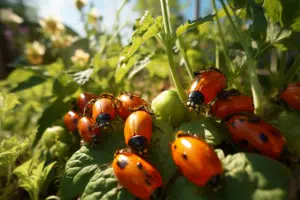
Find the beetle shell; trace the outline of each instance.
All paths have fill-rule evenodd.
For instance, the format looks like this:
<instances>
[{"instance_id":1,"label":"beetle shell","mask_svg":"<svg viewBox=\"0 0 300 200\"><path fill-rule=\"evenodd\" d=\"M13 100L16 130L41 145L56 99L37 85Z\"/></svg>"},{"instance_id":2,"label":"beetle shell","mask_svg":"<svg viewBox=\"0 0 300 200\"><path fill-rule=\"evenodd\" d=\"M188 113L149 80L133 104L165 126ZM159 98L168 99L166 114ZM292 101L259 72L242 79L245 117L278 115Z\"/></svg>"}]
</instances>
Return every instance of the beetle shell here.
<instances>
[{"instance_id":1,"label":"beetle shell","mask_svg":"<svg viewBox=\"0 0 300 200\"><path fill-rule=\"evenodd\" d=\"M116 118L117 111L116 110L113 99L104 97L106 98L101 98L97 99L93 105L92 114L93 119L95 120L97 125L100 127L106 127L111 124L109 123Z\"/></svg>"},{"instance_id":2,"label":"beetle shell","mask_svg":"<svg viewBox=\"0 0 300 200\"><path fill-rule=\"evenodd\" d=\"M278 158L283 150L285 143L285 139L280 132L280 131L275 128L258 117L254 115L250 114L236 114L231 116L223 122L227 127L233 141L235 143L245 148L251 152L256 152L269 157L274 158Z\"/></svg>"},{"instance_id":3,"label":"beetle shell","mask_svg":"<svg viewBox=\"0 0 300 200\"><path fill-rule=\"evenodd\" d=\"M147 112L142 110L138 110L129 115L129 116L126 121L124 127L124 135L126 144L134 151L141 155L146 153L152 134L152 120L151 115Z\"/></svg>"},{"instance_id":4,"label":"beetle shell","mask_svg":"<svg viewBox=\"0 0 300 200\"><path fill-rule=\"evenodd\" d=\"M90 93L82 93L77 99L76 104L78 108L80 113L83 114L84 112L84 110L88 102L93 99L96 99L98 96L94 94Z\"/></svg>"},{"instance_id":5,"label":"beetle shell","mask_svg":"<svg viewBox=\"0 0 300 200\"><path fill-rule=\"evenodd\" d=\"M285 91L281 93L280 98L280 99L286 103L291 107L296 110L300 110L300 82L295 82L297 83L289 84Z\"/></svg>"},{"instance_id":6,"label":"beetle shell","mask_svg":"<svg viewBox=\"0 0 300 200\"><path fill-rule=\"evenodd\" d=\"M137 109L142 106L148 106L148 103L140 97L140 96L128 93L124 93L122 95L121 93L118 97L117 96L118 102L117 106L118 114L123 120L126 120L129 115L133 112L133 110Z\"/></svg>"},{"instance_id":7,"label":"beetle shell","mask_svg":"<svg viewBox=\"0 0 300 200\"><path fill-rule=\"evenodd\" d=\"M94 120L90 117L83 117L79 120L78 125L78 130L80 135L86 143L87 142L96 142L97 136L101 135L100 134L100 132L99 128L95 127L94 126Z\"/></svg>"},{"instance_id":8,"label":"beetle shell","mask_svg":"<svg viewBox=\"0 0 300 200\"><path fill-rule=\"evenodd\" d=\"M234 96L229 96L223 99L217 99L211 106L211 114L217 118L222 119L228 116L238 112L243 112L254 113L254 107L253 100L251 97L244 95L232 95Z\"/></svg>"},{"instance_id":9,"label":"beetle shell","mask_svg":"<svg viewBox=\"0 0 300 200\"><path fill-rule=\"evenodd\" d=\"M217 96L218 92L222 91L226 86L226 77L219 71L213 68L211 68L211 69L203 71L196 75L196 76L192 82L189 92L187 104L187 106L193 109L199 110L200 105L203 104L208 104Z\"/></svg>"},{"instance_id":10,"label":"beetle shell","mask_svg":"<svg viewBox=\"0 0 300 200\"><path fill-rule=\"evenodd\" d=\"M80 118L80 117L77 113L73 111L69 111L69 112L65 114L64 119L64 123L68 130L72 132L77 130L77 125Z\"/></svg>"},{"instance_id":11,"label":"beetle shell","mask_svg":"<svg viewBox=\"0 0 300 200\"><path fill-rule=\"evenodd\" d=\"M117 152L114 158L112 165L114 173L116 177L120 184L136 197L143 199L147 199L154 193L156 189L162 186L162 178L158 171L149 163L134 153L123 151L122 150Z\"/></svg>"},{"instance_id":12,"label":"beetle shell","mask_svg":"<svg viewBox=\"0 0 300 200\"><path fill-rule=\"evenodd\" d=\"M223 171L222 165L219 159L213 149L204 141L189 135L178 135L178 136L171 146L172 156L175 163L178 167L184 176L189 180L195 184L199 186L204 186L216 177L222 175Z\"/></svg>"}]
</instances>

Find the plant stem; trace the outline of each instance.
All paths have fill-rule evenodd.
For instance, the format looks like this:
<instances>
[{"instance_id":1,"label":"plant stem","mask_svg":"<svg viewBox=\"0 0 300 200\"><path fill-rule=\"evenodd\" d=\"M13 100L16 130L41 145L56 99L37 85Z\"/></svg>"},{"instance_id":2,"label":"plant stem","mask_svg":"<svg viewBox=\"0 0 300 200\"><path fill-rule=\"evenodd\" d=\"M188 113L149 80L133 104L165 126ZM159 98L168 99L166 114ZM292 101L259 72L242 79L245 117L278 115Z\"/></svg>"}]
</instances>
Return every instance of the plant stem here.
<instances>
[{"instance_id":1,"label":"plant stem","mask_svg":"<svg viewBox=\"0 0 300 200\"><path fill-rule=\"evenodd\" d=\"M287 53L288 52L284 51L282 53L281 51L280 63L279 68L280 84L282 87L285 83L285 73L284 73L286 62L286 57Z\"/></svg>"},{"instance_id":2,"label":"plant stem","mask_svg":"<svg viewBox=\"0 0 300 200\"><path fill-rule=\"evenodd\" d=\"M169 11L168 4L168 0L160 0L162 13L164 22L164 26L165 32L167 35L167 36L171 36L172 34L172 29L170 24L171 24L170 20Z\"/></svg>"},{"instance_id":3,"label":"plant stem","mask_svg":"<svg viewBox=\"0 0 300 200\"><path fill-rule=\"evenodd\" d=\"M215 44L215 67L218 69L220 69L219 62L219 46L217 42Z\"/></svg>"},{"instance_id":4,"label":"plant stem","mask_svg":"<svg viewBox=\"0 0 300 200\"><path fill-rule=\"evenodd\" d=\"M224 37L224 36L220 22L217 9L216 6L216 0L211 0L212 4L216 17L217 27L220 40L220 43L222 47L224 56L227 63L230 67L231 68L230 70L233 74L234 72L234 67L232 63L232 62L228 56L229 55L228 52ZM217 40L216 42L216 47L217 45Z\"/></svg>"},{"instance_id":5,"label":"plant stem","mask_svg":"<svg viewBox=\"0 0 300 200\"><path fill-rule=\"evenodd\" d=\"M182 38L179 36L177 40L177 43L180 51L183 58L186 69L191 80L193 80L194 77L192 68L191 67L187 56L186 51Z\"/></svg>"},{"instance_id":6,"label":"plant stem","mask_svg":"<svg viewBox=\"0 0 300 200\"><path fill-rule=\"evenodd\" d=\"M294 76L298 74L296 73L300 71L300 56L299 56L297 57L296 58L294 62L285 75L284 80L284 84L288 84L292 82L294 77L296 77Z\"/></svg>"},{"instance_id":7,"label":"plant stem","mask_svg":"<svg viewBox=\"0 0 300 200\"><path fill-rule=\"evenodd\" d=\"M169 12L168 4L168 0L160 0L162 13L164 22L164 27L165 31L164 36L164 41L168 58L170 71L171 71L171 75L176 88L180 99L182 102L183 104L187 99L187 97L182 86L180 82L178 73L176 70L175 64L172 52L172 32L170 19Z\"/></svg>"},{"instance_id":8,"label":"plant stem","mask_svg":"<svg viewBox=\"0 0 300 200\"><path fill-rule=\"evenodd\" d=\"M225 12L227 17L228 17L229 21L232 26L235 33L240 42L243 46L247 59L247 65L250 77L251 87L254 102L255 110L256 114L261 114L262 110L262 89L260 84L259 83L256 72L256 66L251 53L250 52L249 46L247 43L249 36L247 35L243 35L243 34L236 26L234 21L229 13L229 12L224 2L224 0L220 0L220 1ZM236 17L236 15L233 16Z\"/></svg>"}]
</instances>

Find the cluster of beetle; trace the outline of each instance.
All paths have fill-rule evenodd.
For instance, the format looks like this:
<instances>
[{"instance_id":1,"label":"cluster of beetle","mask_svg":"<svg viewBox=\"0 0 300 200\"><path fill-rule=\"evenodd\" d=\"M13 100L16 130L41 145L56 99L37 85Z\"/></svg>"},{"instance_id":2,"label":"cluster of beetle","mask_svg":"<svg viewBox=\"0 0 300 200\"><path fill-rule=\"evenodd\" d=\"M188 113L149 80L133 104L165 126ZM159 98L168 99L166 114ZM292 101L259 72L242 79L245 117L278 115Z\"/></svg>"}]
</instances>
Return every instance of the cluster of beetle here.
<instances>
[{"instance_id":1,"label":"cluster of beetle","mask_svg":"<svg viewBox=\"0 0 300 200\"><path fill-rule=\"evenodd\" d=\"M95 144L103 129L107 129L111 126L111 122L119 116L124 120L124 134L125 142L129 148L116 151L112 165L114 173L120 184L128 190L135 196L142 199L148 199L157 189L162 187L163 183L161 175L145 158L152 134L152 115L148 103L139 96L128 93L122 93L116 98L111 94L103 93L98 96L90 93L83 93L78 97L74 109L66 114L64 119L65 124L70 131L74 131L78 129L79 134L85 142ZM226 90L227 80L223 73L214 68L211 68L197 73L189 89L188 100L186 104L189 109L199 113L202 108L210 112L211 116L221 120L227 129L232 139L232 142L241 146L250 152L255 152L275 159L279 159L285 151L286 142L279 130L269 124L254 114L253 98L242 94L236 90ZM176 138L171 145L171 149L172 157L180 172L190 181L199 186L204 186L208 184L216 185L223 171L223 167L212 147L203 140L194 135L179 130L176 135ZM279 101L283 102L296 110L300 110L300 83L295 83L289 85L278 97Z\"/></svg>"}]
</instances>

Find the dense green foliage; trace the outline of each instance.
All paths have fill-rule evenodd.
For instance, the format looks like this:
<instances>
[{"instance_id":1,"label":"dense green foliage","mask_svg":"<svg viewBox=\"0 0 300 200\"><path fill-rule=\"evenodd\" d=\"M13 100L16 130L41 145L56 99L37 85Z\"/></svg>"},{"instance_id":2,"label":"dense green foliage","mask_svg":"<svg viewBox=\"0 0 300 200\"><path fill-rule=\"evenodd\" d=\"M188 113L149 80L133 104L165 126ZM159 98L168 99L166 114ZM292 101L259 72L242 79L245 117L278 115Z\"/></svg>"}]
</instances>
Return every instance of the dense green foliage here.
<instances>
[{"instance_id":1,"label":"dense green foliage","mask_svg":"<svg viewBox=\"0 0 300 200\"><path fill-rule=\"evenodd\" d=\"M109 130L97 145L81 144L78 132L70 132L64 127L63 117L72 107L72 102L83 92L91 92L97 94L108 92L117 96L122 91L140 94L150 104L153 111L153 134L147 159L161 174L166 185L164 189L164 197L171 200L188 199L241 199L270 200L297 199L297 179L293 177L299 166L292 162L285 163L252 153L240 152L231 146L227 131L217 119L203 115L198 116L186 108L185 103L188 89L193 77L193 72L208 68L213 65L226 75L229 89L235 88L245 94L254 97L255 113L279 129L286 138L291 160L297 162L300 154L299 112L278 103L275 98L288 84L300 80L300 0L248 0L212 1L213 12L201 18L182 23L178 1L170 1L169 8L166 0L161 0L161 4L150 1L137 1L136 7L143 15L135 22L130 42L124 46L121 41L121 33L123 27L118 21L126 0L116 14L115 26L112 33L101 29L101 17L92 12L93 8L87 6L77 7L82 16L86 37L82 38L73 31L54 19L45 19L38 27L40 35L35 40L27 39L24 54L14 60L14 69L0 85L0 199L74 199L78 197L82 199L135 199L127 190L119 186L112 169L111 164L116 150L125 147L123 132L123 124L120 120L113 124L113 130ZM175 177L177 170L170 153L170 144L174 139L176 130L190 131L214 147L223 165L225 172L221 178L220 187L215 190L209 187L199 188L182 176ZM148 3L156 4L145 12ZM293 188L288 184L294 180ZM170 8L171 16L167 15ZM50 22L55 24L49 27Z\"/></svg>"}]
</instances>

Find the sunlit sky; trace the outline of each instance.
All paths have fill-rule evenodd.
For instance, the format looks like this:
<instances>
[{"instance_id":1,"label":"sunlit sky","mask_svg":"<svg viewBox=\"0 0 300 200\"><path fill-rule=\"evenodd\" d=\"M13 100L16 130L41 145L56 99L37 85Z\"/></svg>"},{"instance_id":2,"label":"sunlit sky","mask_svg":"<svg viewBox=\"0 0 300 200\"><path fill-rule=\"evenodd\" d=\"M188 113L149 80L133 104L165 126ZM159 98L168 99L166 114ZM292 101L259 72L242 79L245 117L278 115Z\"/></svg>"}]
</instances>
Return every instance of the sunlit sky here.
<instances>
[{"instance_id":1,"label":"sunlit sky","mask_svg":"<svg viewBox=\"0 0 300 200\"><path fill-rule=\"evenodd\" d=\"M44 17L51 16L56 16L63 21L63 23L68 25L80 34L84 35L83 25L80 20L80 15L76 8L73 0L31 0L30 4L33 3L33 6L38 7L39 16ZM92 2L99 11L100 15L104 16L103 23L104 29L110 31L114 22L116 10L120 7L124 0L86 0L90 3ZM130 0L126 5L121 13L120 22L121 25L125 23L133 24L136 18L140 17L138 13L134 12L133 9L136 0ZM194 12L195 0L179 0L181 4L186 6L182 11L183 14L186 20L189 19L194 19ZM201 15L205 14L210 8L210 0L201 0ZM127 29L123 30L122 34L125 39L129 38L131 34L131 28L128 27ZM157 0L158 4L161 1Z\"/></svg>"}]
</instances>

